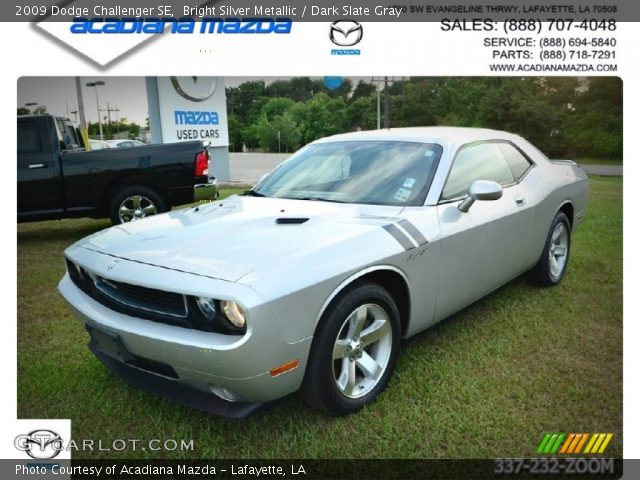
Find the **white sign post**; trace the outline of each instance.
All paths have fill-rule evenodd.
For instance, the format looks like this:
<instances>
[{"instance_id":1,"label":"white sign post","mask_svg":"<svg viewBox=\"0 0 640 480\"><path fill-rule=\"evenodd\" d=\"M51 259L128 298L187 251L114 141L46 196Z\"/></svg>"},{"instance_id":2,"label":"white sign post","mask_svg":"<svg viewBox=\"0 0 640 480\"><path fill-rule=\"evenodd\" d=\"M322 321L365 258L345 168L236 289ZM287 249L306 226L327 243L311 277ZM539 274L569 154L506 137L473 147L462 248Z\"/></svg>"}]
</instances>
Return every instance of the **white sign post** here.
<instances>
[{"instance_id":1,"label":"white sign post","mask_svg":"<svg viewBox=\"0 0 640 480\"><path fill-rule=\"evenodd\" d=\"M223 77L208 77L189 76L185 77L147 77L147 94L149 105L149 118L153 143L168 143L197 140L209 143L212 160L211 173L220 180L229 181L228 149L229 141L224 81Z\"/></svg>"}]
</instances>

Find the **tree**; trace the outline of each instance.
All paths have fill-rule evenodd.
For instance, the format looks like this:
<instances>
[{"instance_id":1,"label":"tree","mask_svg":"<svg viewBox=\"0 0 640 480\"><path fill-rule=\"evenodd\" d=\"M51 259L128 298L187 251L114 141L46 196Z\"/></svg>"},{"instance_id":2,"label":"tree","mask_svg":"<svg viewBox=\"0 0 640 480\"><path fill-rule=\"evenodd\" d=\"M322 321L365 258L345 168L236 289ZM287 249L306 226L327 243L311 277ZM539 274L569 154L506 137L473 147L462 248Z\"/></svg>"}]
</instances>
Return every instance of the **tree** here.
<instances>
[{"instance_id":1,"label":"tree","mask_svg":"<svg viewBox=\"0 0 640 480\"><path fill-rule=\"evenodd\" d=\"M303 142L307 143L319 138L345 131L346 121L346 104L341 98L331 99L325 92L314 95L314 96L306 105L304 116L301 121L301 129Z\"/></svg>"},{"instance_id":2,"label":"tree","mask_svg":"<svg viewBox=\"0 0 640 480\"><path fill-rule=\"evenodd\" d=\"M228 115L228 121L227 119L230 146L230 150L236 152L242 151L243 142L242 133L242 125L237 115L232 113Z\"/></svg>"},{"instance_id":3,"label":"tree","mask_svg":"<svg viewBox=\"0 0 640 480\"><path fill-rule=\"evenodd\" d=\"M623 102L622 93L622 81L616 77L594 77L587 79L577 92L567 128L567 137L571 138L573 145L572 154L584 157L617 159L622 158L623 150L622 123Z\"/></svg>"},{"instance_id":4,"label":"tree","mask_svg":"<svg viewBox=\"0 0 640 480\"><path fill-rule=\"evenodd\" d=\"M366 82L359 80L355 88L351 97L350 98L350 102L354 102L358 100L358 99L370 97L376 95L376 87L374 84Z\"/></svg>"},{"instance_id":5,"label":"tree","mask_svg":"<svg viewBox=\"0 0 640 480\"><path fill-rule=\"evenodd\" d=\"M346 111L346 123L350 131L375 129L377 121L377 100L375 96L363 96L351 102Z\"/></svg>"},{"instance_id":6,"label":"tree","mask_svg":"<svg viewBox=\"0 0 640 480\"><path fill-rule=\"evenodd\" d=\"M297 150L300 146L301 132L288 111L274 117L270 121L265 114L258 122L256 126L256 132L259 144L261 148L267 151L280 152L288 152Z\"/></svg>"},{"instance_id":7,"label":"tree","mask_svg":"<svg viewBox=\"0 0 640 480\"><path fill-rule=\"evenodd\" d=\"M622 158L622 88L620 79L609 77L596 77L585 79L573 77L413 77L399 81L390 80L385 93L389 95L391 127L443 125L491 128L517 133L530 141L550 156L558 158ZM277 149L277 131L281 131L281 148L292 148L298 142L304 144L324 136L361 129L376 128L376 86L360 80L354 88L348 80L338 89L328 90L321 78L297 77L289 80L278 80L266 87L263 81L249 82L228 90L230 117L234 131L240 131L241 142L236 137L232 142L236 149L242 142L250 148L261 147L272 150ZM294 132L283 147L283 129Z\"/></svg>"}]
</instances>

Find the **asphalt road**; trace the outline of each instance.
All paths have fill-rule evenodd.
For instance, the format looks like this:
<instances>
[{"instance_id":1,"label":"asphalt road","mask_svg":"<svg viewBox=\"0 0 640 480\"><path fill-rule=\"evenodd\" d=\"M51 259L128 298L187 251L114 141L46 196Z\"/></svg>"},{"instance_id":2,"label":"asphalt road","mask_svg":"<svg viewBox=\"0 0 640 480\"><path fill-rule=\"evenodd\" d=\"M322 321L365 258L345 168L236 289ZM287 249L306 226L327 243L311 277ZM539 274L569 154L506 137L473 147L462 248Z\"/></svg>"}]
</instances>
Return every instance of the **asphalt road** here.
<instances>
[{"instance_id":1,"label":"asphalt road","mask_svg":"<svg viewBox=\"0 0 640 480\"><path fill-rule=\"evenodd\" d=\"M287 158L289 154L246 153L245 153L230 153L230 171L232 182L237 183L254 184L259 180L262 175L266 174ZM612 165L582 165L583 169L589 174L608 176L623 176L623 167Z\"/></svg>"}]
</instances>

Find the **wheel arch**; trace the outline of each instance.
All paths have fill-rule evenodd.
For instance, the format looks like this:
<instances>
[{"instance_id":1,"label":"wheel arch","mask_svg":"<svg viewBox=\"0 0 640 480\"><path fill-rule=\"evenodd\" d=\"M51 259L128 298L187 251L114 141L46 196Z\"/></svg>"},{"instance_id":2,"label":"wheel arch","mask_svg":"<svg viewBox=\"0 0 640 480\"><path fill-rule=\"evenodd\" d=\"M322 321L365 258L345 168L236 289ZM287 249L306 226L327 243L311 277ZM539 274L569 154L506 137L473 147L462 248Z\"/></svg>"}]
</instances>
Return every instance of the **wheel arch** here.
<instances>
[{"instance_id":1,"label":"wheel arch","mask_svg":"<svg viewBox=\"0 0 640 480\"><path fill-rule=\"evenodd\" d=\"M574 215L575 211L573 202L570 200L566 200L559 208L556 213L561 212L567 216L569 220L570 227L572 230L574 223ZM555 218L555 213L554 216Z\"/></svg>"},{"instance_id":2,"label":"wheel arch","mask_svg":"<svg viewBox=\"0 0 640 480\"><path fill-rule=\"evenodd\" d=\"M135 186L141 186L149 189L156 193L167 206L169 206L168 195L166 191L154 185L152 179L146 176L138 174L128 176L120 176L113 179L105 190L102 202L102 211L108 214L109 212L110 205L114 197L121 191L127 188Z\"/></svg>"},{"instance_id":3,"label":"wheel arch","mask_svg":"<svg viewBox=\"0 0 640 480\"><path fill-rule=\"evenodd\" d=\"M408 279L404 272L396 267L389 265L380 265L366 268L351 275L337 286L326 299L321 308L316 320L316 329L329 306L343 294L352 288L356 285L365 281L370 281L379 285L387 290L393 297L400 314L401 330L403 337L408 329L411 309L411 299Z\"/></svg>"}]
</instances>

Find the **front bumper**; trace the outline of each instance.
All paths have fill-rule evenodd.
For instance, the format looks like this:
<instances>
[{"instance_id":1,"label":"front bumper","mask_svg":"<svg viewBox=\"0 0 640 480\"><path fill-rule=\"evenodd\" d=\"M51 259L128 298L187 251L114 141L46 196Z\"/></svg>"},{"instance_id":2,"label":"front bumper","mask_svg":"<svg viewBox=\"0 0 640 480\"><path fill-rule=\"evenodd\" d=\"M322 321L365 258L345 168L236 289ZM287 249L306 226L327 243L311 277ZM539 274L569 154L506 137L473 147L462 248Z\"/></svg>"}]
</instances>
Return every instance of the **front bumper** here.
<instances>
[{"instance_id":1,"label":"front bumper","mask_svg":"<svg viewBox=\"0 0 640 480\"><path fill-rule=\"evenodd\" d=\"M236 402L241 410L253 411L256 404L275 400L299 389L302 381L311 339L306 339L290 343L283 337L281 329L276 326L268 307L257 293L248 287L232 283L123 260L117 266L124 278L153 278L156 288L172 291L178 285L196 295L215 292L223 298L236 299L240 296L247 309L248 328L246 335L236 336L195 330L142 319L116 312L97 302L79 289L66 274L59 284L59 291L84 325L117 336L130 354L143 362L128 363L125 359L103 349L92 348L98 358L119 374L147 389L149 383L164 385L152 390L165 396L172 390L197 391L193 398L204 398L201 394L214 395L224 400ZM111 257L77 248L70 259L99 274L105 274L104 265ZM300 359L299 367L285 374L273 377L269 373L271 369L293 359ZM160 364L169 367L175 375L165 375L161 369L147 368L145 362L151 365ZM192 406L210 411L219 410L197 406L199 402ZM133 370L137 375L127 375ZM182 392L183 399L189 396Z\"/></svg>"},{"instance_id":2,"label":"front bumper","mask_svg":"<svg viewBox=\"0 0 640 480\"><path fill-rule=\"evenodd\" d=\"M183 405L207 412L231 418L242 418L260 411L266 407L267 403L247 402L231 402L224 400L215 394L203 392L192 388L186 385L161 376L152 374L148 372L117 360L95 347L90 343L89 347L96 357L108 368L130 384Z\"/></svg>"}]
</instances>

